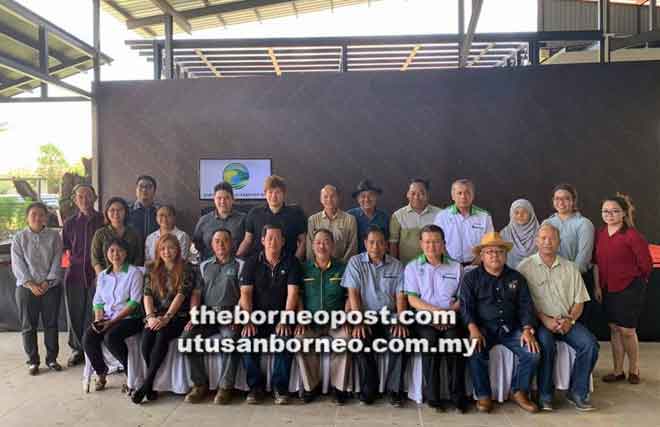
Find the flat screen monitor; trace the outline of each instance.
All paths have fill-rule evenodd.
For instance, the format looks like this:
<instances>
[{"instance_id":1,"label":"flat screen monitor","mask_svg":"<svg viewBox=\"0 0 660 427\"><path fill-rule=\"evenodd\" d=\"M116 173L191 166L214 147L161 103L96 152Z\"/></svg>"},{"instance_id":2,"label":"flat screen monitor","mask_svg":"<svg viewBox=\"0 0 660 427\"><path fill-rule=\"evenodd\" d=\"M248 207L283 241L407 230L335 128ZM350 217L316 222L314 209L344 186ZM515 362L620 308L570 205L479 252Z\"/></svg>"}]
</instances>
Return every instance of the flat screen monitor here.
<instances>
[{"instance_id":1,"label":"flat screen monitor","mask_svg":"<svg viewBox=\"0 0 660 427\"><path fill-rule=\"evenodd\" d=\"M199 191L201 200L212 200L214 196L213 190L214 186L223 181L232 185L235 199L249 200L252 199L265 199L263 187L266 178L272 174L271 159L200 159L199 166Z\"/></svg>"}]
</instances>

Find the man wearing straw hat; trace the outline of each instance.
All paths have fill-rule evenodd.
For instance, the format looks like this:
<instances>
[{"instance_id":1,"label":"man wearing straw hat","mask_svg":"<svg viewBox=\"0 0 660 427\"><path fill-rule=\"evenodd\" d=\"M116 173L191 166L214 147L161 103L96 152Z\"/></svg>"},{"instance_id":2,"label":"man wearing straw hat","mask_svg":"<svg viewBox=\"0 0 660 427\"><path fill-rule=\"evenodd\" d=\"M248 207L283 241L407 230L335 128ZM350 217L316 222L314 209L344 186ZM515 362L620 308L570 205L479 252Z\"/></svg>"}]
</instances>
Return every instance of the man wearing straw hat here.
<instances>
[{"instance_id":1,"label":"man wearing straw hat","mask_svg":"<svg viewBox=\"0 0 660 427\"><path fill-rule=\"evenodd\" d=\"M489 377L489 350L495 345L500 344L505 346L517 356L519 363L512 379L512 398L523 410L534 413L538 411L538 407L529 400L528 394L531 382L540 360L539 345L534 335L536 322L535 310L525 278L518 272L506 266L506 255L513 245L503 239L498 232L491 232L484 235L479 245L474 247L473 254L482 261L478 267L465 274L460 293L460 303L461 317L467 326L471 339L477 341L477 350L468 360L477 401L476 407L479 412L488 412L492 410L491 389Z\"/></svg>"}]
</instances>

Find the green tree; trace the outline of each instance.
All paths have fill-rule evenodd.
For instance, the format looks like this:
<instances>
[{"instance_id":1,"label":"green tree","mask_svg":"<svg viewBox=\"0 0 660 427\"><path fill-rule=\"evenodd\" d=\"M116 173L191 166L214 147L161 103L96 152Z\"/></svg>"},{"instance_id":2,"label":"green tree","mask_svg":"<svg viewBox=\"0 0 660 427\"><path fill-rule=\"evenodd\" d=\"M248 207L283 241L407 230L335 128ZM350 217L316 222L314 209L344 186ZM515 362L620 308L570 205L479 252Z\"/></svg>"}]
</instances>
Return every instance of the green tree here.
<instances>
[{"instance_id":1,"label":"green tree","mask_svg":"<svg viewBox=\"0 0 660 427\"><path fill-rule=\"evenodd\" d=\"M49 193L55 193L59 192L60 183L63 173L70 167L62 152L58 147L53 144L47 144L39 147L39 156L37 160L38 164L36 172L47 179Z\"/></svg>"}]
</instances>

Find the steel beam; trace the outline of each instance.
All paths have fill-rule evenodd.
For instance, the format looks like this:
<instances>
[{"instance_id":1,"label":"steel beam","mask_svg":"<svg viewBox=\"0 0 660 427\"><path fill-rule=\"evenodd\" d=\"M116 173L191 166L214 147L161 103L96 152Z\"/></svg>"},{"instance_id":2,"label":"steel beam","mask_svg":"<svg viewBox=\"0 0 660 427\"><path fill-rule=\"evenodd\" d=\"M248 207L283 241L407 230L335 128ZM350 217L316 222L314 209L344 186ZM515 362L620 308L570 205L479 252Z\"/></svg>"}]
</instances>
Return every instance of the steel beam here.
<instances>
[{"instance_id":1,"label":"steel beam","mask_svg":"<svg viewBox=\"0 0 660 427\"><path fill-rule=\"evenodd\" d=\"M423 34L419 35L355 36L342 37L274 38L218 39L179 39L172 42L173 49L241 48L270 47L297 47L307 45L319 47L340 47L344 45L401 44L458 43L461 38L456 34ZM498 33L475 33L472 42L495 42L499 43L516 42L525 43L531 41L598 41L601 37L601 31L596 30L592 31L558 31L536 32ZM135 49L152 49L152 40L129 40L125 43ZM164 40L154 40L162 47L164 47Z\"/></svg>"},{"instance_id":2,"label":"steel beam","mask_svg":"<svg viewBox=\"0 0 660 427\"><path fill-rule=\"evenodd\" d=\"M260 7L286 3L290 3L290 0L245 0L228 3L224 3L193 9L178 12L182 18L189 20L202 17L253 9ZM147 26L158 25L163 24L166 14L142 18L128 19L126 23L129 30L138 29Z\"/></svg>"},{"instance_id":3,"label":"steel beam","mask_svg":"<svg viewBox=\"0 0 660 427\"><path fill-rule=\"evenodd\" d=\"M167 16L171 16L178 27L186 33L191 34L191 26L187 19L181 15L181 13L177 11L171 6L167 0L151 0L151 2L163 12Z\"/></svg>"},{"instance_id":4,"label":"steel beam","mask_svg":"<svg viewBox=\"0 0 660 427\"><path fill-rule=\"evenodd\" d=\"M45 27L41 26L38 28L39 48L39 70L45 74L49 74L49 60L48 37L48 31ZM48 84L42 81L40 85L41 95L42 98L48 98Z\"/></svg>"},{"instance_id":5,"label":"steel beam","mask_svg":"<svg viewBox=\"0 0 660 427\"><path fill-rule=\"evenodd\" d=\"M93 57L94 52L94 48L86 43L45 19L13 0L0 0L0 7L4 8L16 16L20 17L37 26L43 26L53 35L66 44L81 51ZM109 62L113 61L110 57L103 55L104 61Z\"/></svg>"},{"instance_id":6,"label":"steel beam","mask_svg":"<svg viewBox=\"0 0 660 427\"><path fill-rule=\"evenodd\" d=\"M467 30L461 48L459 58L459 67L461 68L465 67L467 55L471 48L476 29L480 15L483 4L483 0L472 0L472 6L471 15Z\"/></svg>"},{"instance_id":7,"label":"steel beam","mask_svg":"<svg viewBox=\"0 0 660 427\"><path fill-rule=\"evenodd\" d=\"M88 99L92 99L92 94L84 90L62 81L27 65L16 61L8 57L0 56L0 67L6 68L21 74L24 74L42 82L52 84L75 93Z\"/></svg>"},{"instance_id":8,"label":"steel beam","mask_svg":"<svg viewBox=\"0 0 660 427\"><path fill-rule=\"evenodd\" d=\"M80 57L76 59L50 68L48 73L52 75L69 68L74 68L83 64L90 61L91 59L87 57ZM0 86L0 93L1 93L9 89L18 88L23 85L33 80L33 78L29 77L23 77L13 81L6 82Z\"/></svg>"},{"instance_id":9,"label":"steel beam","mask_svg":"<svg viewBox=\"0 0 660 427\"><path fill-rule=\"evenodd\" d=\"M165 38L164 42L165 54L165 79L174 79L174 69L173 46L173 17L170 15L165 17Z\"/></svg>"},{"instance_id":10,"label":"steel beam","mask_svg":"<svg viewBox=\"0 0 660 427\"><path fill-rule=\"evenodd\" d=\"M54 102L88 102L89 99L81 96L59 97L27 97L23 98L11 97L0 97L0 103L45 103Z\"/></svg>"}]
</instances>

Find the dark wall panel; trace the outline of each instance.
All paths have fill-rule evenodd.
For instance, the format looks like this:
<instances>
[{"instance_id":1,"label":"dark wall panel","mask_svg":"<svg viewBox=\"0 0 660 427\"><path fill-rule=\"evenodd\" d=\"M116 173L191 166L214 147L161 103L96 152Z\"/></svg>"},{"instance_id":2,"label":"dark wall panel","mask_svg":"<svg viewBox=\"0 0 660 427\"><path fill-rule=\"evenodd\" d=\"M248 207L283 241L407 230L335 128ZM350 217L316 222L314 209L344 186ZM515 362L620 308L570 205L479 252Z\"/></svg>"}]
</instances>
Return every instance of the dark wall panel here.
<instances>
[{"instance_id":1,"label":"dark wall panel","mask_svg":"<svg viewBox=\"0 0 660 427\"><path fill-rule=\"evenodd\" d=\"M381 205L390 212L403 204L408 179L418 175L432 178L432 202L443 205L449 201L449 182L458 177L472 177L477 185L477 204L493 212L498 229L507 223L510 203L519 196L531 199L541 219L551 213L550 192L554 184L564 181L574 183L580 192L580 203L585 214L600 225L600 199L616 190L630 192L638 206L638 224L651 240L660 241L659 198L655 187L659 177L660 119L660 63L552 66L538 68L489 70L323 74L269 77L141 82L104 82L98 96L99 110L101 189L104 199L111 195L133 196L134 178L141 173L153 174L159 181L158 199L178 206L182 228L191 231L200 209L197 172L198 158L272 157L275 172L287 178L290 201L301 204L308 215L319 210L318 191L324 183L334 183L344 191L343 207L351 205L350 192L361 178L370 177L385 189Z\"/></svg>"}]
</instances>

